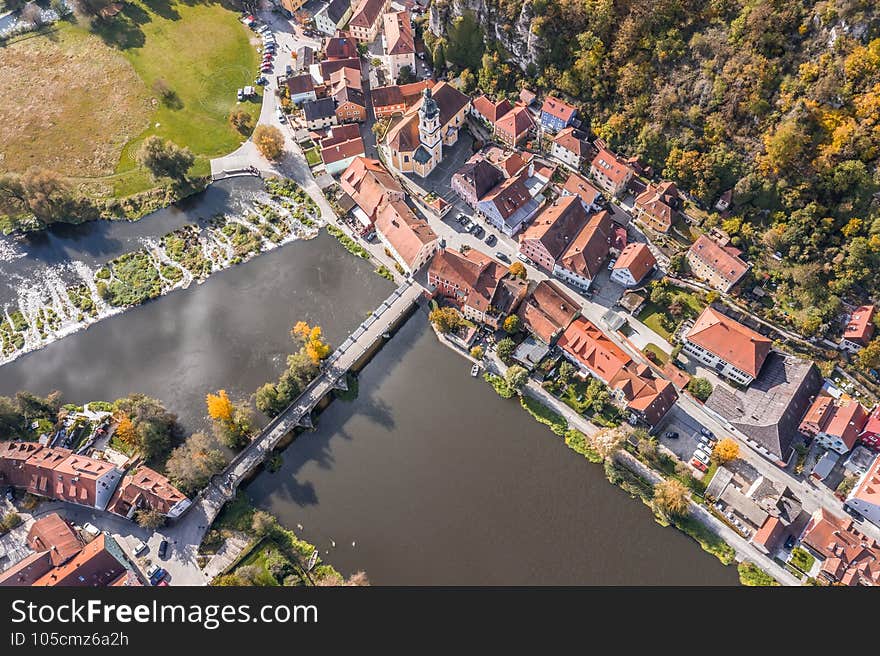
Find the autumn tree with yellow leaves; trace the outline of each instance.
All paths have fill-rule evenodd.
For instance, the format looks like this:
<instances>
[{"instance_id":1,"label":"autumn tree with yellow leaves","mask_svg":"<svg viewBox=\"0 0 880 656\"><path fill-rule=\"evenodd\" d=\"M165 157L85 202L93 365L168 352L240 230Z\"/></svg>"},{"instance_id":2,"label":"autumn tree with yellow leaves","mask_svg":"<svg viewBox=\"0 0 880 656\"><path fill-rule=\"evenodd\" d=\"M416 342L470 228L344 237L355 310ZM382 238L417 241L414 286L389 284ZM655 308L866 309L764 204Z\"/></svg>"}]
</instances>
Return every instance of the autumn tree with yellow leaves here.
<instances>
[{"instance_id":1,"label":"autumn tree with yellow leaves","mask_svg":"<svg viewBox=\"0 0 880 656\"><path fill-rule=\"evenodd\" d=\"M253 419L249 405L245 403L236 404L231 401L226 391L221 389L215 394L209 394L205 397L209 417L213 420L213 425L215 437L226 446L234 449L244 447L250 440L254 433Z\"/></svg>"},{"instance_id":2,"label":"autumn tree with yellow leaves","mask_svg":"<svg viewBox=\"0 0 880 656\"><path fill-rule=\"evenodd\" d=\"M718 442L711 453L712 460L720 464L725 464L736 459L739 455L739 447L736 441L729 437L725 437Z\"/></svg>"},{"instance_id":3,"label":"autumn tree with yellow leaves","mask_svg":"<svg viewBox=\"0 0 880 656\"><path fill-rule=\"evenodd\" d=\"M228 422L232 421L234 411L234 407L225 390L220 389L216 395L212 394L208 394L206 398L207 407L209 416L214 420Z\"/></svg>"},{"instance_id":4,"label":"autumn tree with yellow leaves","mask_svg":"<svg viewBox=\"0 0 880 656\"><path fill-rule=\"evenodd\" d=\"M115 434L122 442L132 448L136 447L137 441L136 431L132 422L128 416L123 416L116 427Z\"/></svg>"},{"instance_id":5,"label":"autumn tree with yellow leaves","mask_svg":"<svg viewBox=\"0 0 880 656\"><path fill-rule=\"evenodd\" d=\"M303 320L296 323L292 331L293 338L302 341L305 351L314 364L318 364L330 354L331 349L328 343L323 340L321 326L311 326Z\"/></svg>"}]
</instances>

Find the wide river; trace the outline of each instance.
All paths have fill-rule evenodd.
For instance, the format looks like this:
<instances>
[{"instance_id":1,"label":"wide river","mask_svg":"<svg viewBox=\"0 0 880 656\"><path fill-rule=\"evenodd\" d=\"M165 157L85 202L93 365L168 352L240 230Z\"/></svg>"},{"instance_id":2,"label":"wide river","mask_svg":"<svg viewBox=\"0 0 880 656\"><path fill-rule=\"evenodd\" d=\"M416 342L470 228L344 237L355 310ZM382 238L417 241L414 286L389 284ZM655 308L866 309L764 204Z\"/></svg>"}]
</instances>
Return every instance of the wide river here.
<instances>
[{"instance_id":1,"label":"wide river","mask_svg":"<svg viewBox=\"0 0 880 656\"><path fill-rule=\"evenodd\" d=\"M257 505L273 511L286 524L327 552L326 558L347 575L362 568L375 584L566 584L729 585L738 582L734 568L724 567L678 531L656 525L648 509L606 481L601 467L587 462L522 411L515 402L501 400L488 385L469 376L469 365L435 340L423 314L417 312L361 373L359 397L353 402L336 401L320 416L316 432L304 434L284 451L284 466L276 473L261 473L245 490ZM372 266L349 255L324 232L317 239L292 244L215 275L205 282L103 321L0 368L0 395L26 389L42 394L58 388L69 401L83 402L141 392L162 399L190 431L204 427L204 394L222 387L242 398L279 373L291 344L288 331L300 319L322 324L331 341L337 343L390 292L391 284L372 273ZM8 281L75 258L108 259L132 248L138 237L163 234L178 224L218 212L218 198L234 205L236 196L253 190L253 181L230 181L178 209L162 211L136 224L92 224L50 233L26 256L0 262L0 277Z\"/></svg>"}]
</instances>

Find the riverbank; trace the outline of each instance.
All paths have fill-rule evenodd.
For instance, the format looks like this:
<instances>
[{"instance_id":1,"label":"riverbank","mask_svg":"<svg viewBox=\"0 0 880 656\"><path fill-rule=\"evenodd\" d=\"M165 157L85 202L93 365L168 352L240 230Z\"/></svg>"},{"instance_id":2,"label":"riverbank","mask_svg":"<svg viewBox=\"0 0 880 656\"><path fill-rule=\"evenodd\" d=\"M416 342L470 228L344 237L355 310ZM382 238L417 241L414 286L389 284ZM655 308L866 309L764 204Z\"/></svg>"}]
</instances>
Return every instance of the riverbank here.
<instances>
[{"instance_id":1,"label":"riverbank","mask_svg":"<svg viewBox=\"0 0 880 656\"><path fill-rule=\"evenodd\" d=\"M185 225L157 238L146 238L144 248L125 253L94 269L81 262L73 262L77 280L70 282L50 278L20 292L17 304L6 305L0 318L0 365L8 363L28 352L36 350L134 306L205 281L212 274L294 241L314 238L324 224L317 206L305 192L290 180L270 178L265 181L265 193L256 195L240 214L221 214L201 223Z\"/></svg>"}]
</instances>

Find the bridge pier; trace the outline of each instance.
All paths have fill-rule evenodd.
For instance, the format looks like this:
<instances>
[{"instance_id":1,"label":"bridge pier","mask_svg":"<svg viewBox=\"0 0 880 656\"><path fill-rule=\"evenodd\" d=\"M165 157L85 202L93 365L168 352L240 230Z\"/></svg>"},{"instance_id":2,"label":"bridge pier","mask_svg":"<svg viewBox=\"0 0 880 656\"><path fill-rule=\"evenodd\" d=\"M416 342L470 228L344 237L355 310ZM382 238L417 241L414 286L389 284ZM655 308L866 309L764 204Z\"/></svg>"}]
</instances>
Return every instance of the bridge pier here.
<instances>
[{"instance_id":1,"label":"bridge pier","mask_svg":"<svg viewBox=\"0 0 880 656\"><path fill-rule=\"evenodd\" d=\"M295 426L303 427L310 430L314 429L314 426L311 415L311 411L306 413L300 417Z\"/></svg>"},{"instance_id":2,"label":"bridge pier","mask_svg":"<svg viewBox=\"0 0 880 656\"><path fill-rule=\"evenodd\" d=\"M349 390L346 374L340 377L333 383L332 388L335 390L342 391L344 392Z\"/></svg>"}]
</instances>

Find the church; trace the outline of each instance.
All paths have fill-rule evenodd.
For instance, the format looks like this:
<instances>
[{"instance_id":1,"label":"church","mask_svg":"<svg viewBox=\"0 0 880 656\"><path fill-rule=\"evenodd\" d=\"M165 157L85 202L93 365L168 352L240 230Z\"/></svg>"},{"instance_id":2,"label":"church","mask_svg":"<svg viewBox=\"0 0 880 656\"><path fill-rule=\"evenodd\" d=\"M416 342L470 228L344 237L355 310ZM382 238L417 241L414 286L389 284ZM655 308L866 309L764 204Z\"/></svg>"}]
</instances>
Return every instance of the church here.
<instances>
[{"instance_id":1,"label":"church","mask_svg":"<svg viewBox=\"0 0 880 656\"><path fill-rule=\"evenodd\" d=\"M387 136L387 144L390 150L392 166L404 173L413 173L425 178L443 161L443 146L451 146L457 142L460 128L464 124L466 114L471 102L469 97L445 82L441 82L432 88L425 88L420 101L407 110L401 121L392 127Z\"/></svg>"}]
</instances>

